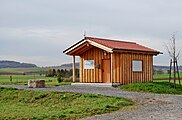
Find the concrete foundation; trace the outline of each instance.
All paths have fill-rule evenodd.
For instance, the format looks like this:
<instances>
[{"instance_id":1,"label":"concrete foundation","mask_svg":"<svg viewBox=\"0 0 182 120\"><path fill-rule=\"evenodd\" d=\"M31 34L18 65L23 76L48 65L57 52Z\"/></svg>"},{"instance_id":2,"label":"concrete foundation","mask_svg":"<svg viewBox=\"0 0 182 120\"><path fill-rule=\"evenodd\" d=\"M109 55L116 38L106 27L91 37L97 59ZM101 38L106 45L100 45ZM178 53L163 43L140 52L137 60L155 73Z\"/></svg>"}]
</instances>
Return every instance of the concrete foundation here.
<instances>
[{"instance_id":1,"label":"concrete foundation","mask_svg":"<svg viewBox=\"0 0 182 120\"><path fill-rule=\"evenodd\" d=\"M122 85L119 83L71 83L71 85L78 86L89 86L102 87L116 87Z\"/></svg>"}]
</instances>

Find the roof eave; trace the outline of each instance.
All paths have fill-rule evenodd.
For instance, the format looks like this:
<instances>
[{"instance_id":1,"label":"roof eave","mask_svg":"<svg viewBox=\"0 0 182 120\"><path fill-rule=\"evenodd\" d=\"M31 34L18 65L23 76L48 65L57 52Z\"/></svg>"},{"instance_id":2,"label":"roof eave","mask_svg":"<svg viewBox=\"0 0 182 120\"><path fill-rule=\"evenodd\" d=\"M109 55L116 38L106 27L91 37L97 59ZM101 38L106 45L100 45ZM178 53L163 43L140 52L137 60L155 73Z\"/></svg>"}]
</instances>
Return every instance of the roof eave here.
<instances>
[{"instance_id":1,"label":"roof eave","mask_svg":"<svg viewBox=\"0 0 182 120\"><path fill-rule=\"evenodd\" d=\"M86 39L83 39L81 40L70 47L63 51L63 53L68 54L66 55L71 55L68 53L71 53L69 52L73 50L82 44L85 44L83 43L88 42L84 40Z\"/></svg>"},{"instance_id":2,"label":"roof eave","mask_svg":"<svg viewBox=\"0 0 182 120\"><path fill-rule=\"evenodd\" d=\"M108 47L93 41L92 41L88 39L86 40L90 43L89 44L99 48L108 52L112 53L113 52L112 48L110 48Z\"/></svg>"},{"instance_id":3,"label":"roof eave","mask_svg":"<svg viewBox=\"0 0 182 120\"><path fill-rule=\"evenodd\" d=\"M112 53L113 52L111 48L105 46L96 42L92 41L88 39L85 39L85 38L81 40L70 47L63 51L63 53L65 53L67 55L73 55L68 53L72 52L71 51L77 48L81 45L85 43L85 42L89 42L87 43L93 46L97 47L108 52Z\"/></svg>"},{"instance_id":4,"label":"roof eave","mask_svg":"<svg viewBox=\"0 0 182 120\"><path fill-rule=\"evenodd\" d=\"M152 51L138 50L134 50L128 49L116 48L111 49L114 51L117 50L121 50L133 52L145 52L150 53L154 55L163 54L162 52L156 51Z\"/></svg>"}]
</instances>

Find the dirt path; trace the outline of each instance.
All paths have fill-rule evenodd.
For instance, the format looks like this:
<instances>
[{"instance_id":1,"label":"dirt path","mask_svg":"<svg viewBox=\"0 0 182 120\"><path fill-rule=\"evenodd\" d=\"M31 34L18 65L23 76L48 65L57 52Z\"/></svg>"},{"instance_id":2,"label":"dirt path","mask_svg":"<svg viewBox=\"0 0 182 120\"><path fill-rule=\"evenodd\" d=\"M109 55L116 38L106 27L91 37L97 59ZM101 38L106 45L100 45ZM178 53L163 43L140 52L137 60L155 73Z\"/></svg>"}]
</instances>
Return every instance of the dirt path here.
<instances>
[{"instance_id":1,"label":"dirt path","mask_svg":"<svg viewBox=\"0 0 182 120\"><path fill-rule=\"evenodd\" d=\"M100 94L108 96L118 96L127 98L131 99L136 102L135 106L131 108L117 111L115 112L99 115L93 116L88 118L84 118L84 120L182 120L182 96L180 95L167 95L153 94L149 94L133 92L128 92L120 90L116 88L102 87L79 86L73 86L67 85L54 87L38 88L29 88L26 86L5 85L4 85L0 85L1 86L8 87L12 87L20 89L31 90L47 90L63 92L68 92L85 93L96 94Z\"/></svg>"}]
</instances>

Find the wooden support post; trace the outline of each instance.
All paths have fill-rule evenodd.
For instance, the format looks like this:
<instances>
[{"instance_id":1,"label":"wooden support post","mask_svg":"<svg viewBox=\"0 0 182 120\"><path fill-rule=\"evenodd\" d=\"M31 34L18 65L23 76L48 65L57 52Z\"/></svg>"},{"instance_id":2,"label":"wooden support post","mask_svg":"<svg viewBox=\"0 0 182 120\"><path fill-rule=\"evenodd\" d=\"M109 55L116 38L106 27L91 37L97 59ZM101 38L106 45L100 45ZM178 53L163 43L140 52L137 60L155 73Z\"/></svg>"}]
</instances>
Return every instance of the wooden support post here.
<instances>
[{"instance_id":1,"label":"wooden support post","mask_svg":"<svg viewBox=\"0 0 182 120\"><path fill-rule=\"evenodd\" d=\"M83 82L83 59L80 55L80 64L79 77L80 78L79 82Z\"/></svg>"},{"instance_id":2,"label":"wooden support post","mask_svg":"<svg viewBox=\"0 0 182 120\"><path fill-rule=\"evenodd\" d=\"M111 59L110 63L111 61L110 68L111 69L110 72L111 72L110 75L110 80L112 84L113 82L113 54L111 52L111 58L109 59Z\"/></svg>"},{"instance_id":3,"label":"wooden support post","mask_svg":"<svg viewBox=\"0 0 182 120\"><path fill-rule=\"evenodd\" d=\"M172 59L170 60L170 64L169 77L169 87L171 84L170 85L171 82L171 78L172 66Z\"/></svg>"},{"instance_id":4,"label":"wooden support post","mask_svg":"<svg viewBox=\"0 0 182 120\"><path fill-rule=\"evenodd\" d=\"M176 58L174 56L173 66L174 64L173 68L174 66L174 71L173 69L174 73L174 88L176 88Z\"/></svg>"},{"instance_id":5,"label":"wooden support post","mask_svg":"<svg viewBox=\"0 0 182 120\"><path fill-rule=\"evenodd\" d=\"M73 56L73 82L76 82L76 67L75 60L75 56Z\"/></svg>"},{"instance_id":6,"label":"wooden support post","mask_svg":"<svg viewBox=\"0 0 182 120\"><path fill-rule=\"evenodd\" d=\"M177 73L178 75L179 85L181 85L180 77L178 65L177 59L176 61Z\"/></svg>"}]
</instances>

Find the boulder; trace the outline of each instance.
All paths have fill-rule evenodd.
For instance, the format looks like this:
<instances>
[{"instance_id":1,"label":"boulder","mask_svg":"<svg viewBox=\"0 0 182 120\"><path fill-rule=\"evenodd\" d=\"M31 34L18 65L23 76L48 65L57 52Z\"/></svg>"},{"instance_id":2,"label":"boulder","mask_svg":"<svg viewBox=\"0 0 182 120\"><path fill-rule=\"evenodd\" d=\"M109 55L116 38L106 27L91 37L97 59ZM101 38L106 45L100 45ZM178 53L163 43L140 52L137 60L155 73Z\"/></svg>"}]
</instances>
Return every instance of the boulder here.
<instances>
[{"instance_id":1,"label":"boulder","mask_svg":"<svg viewBox=\"0 0 182 120\"><path fill-rule=\"evenodd\" d=\"M45 87L45 80L28 80L28 87L31 88L41 88Z\"/></svg>"}]
</instances>

